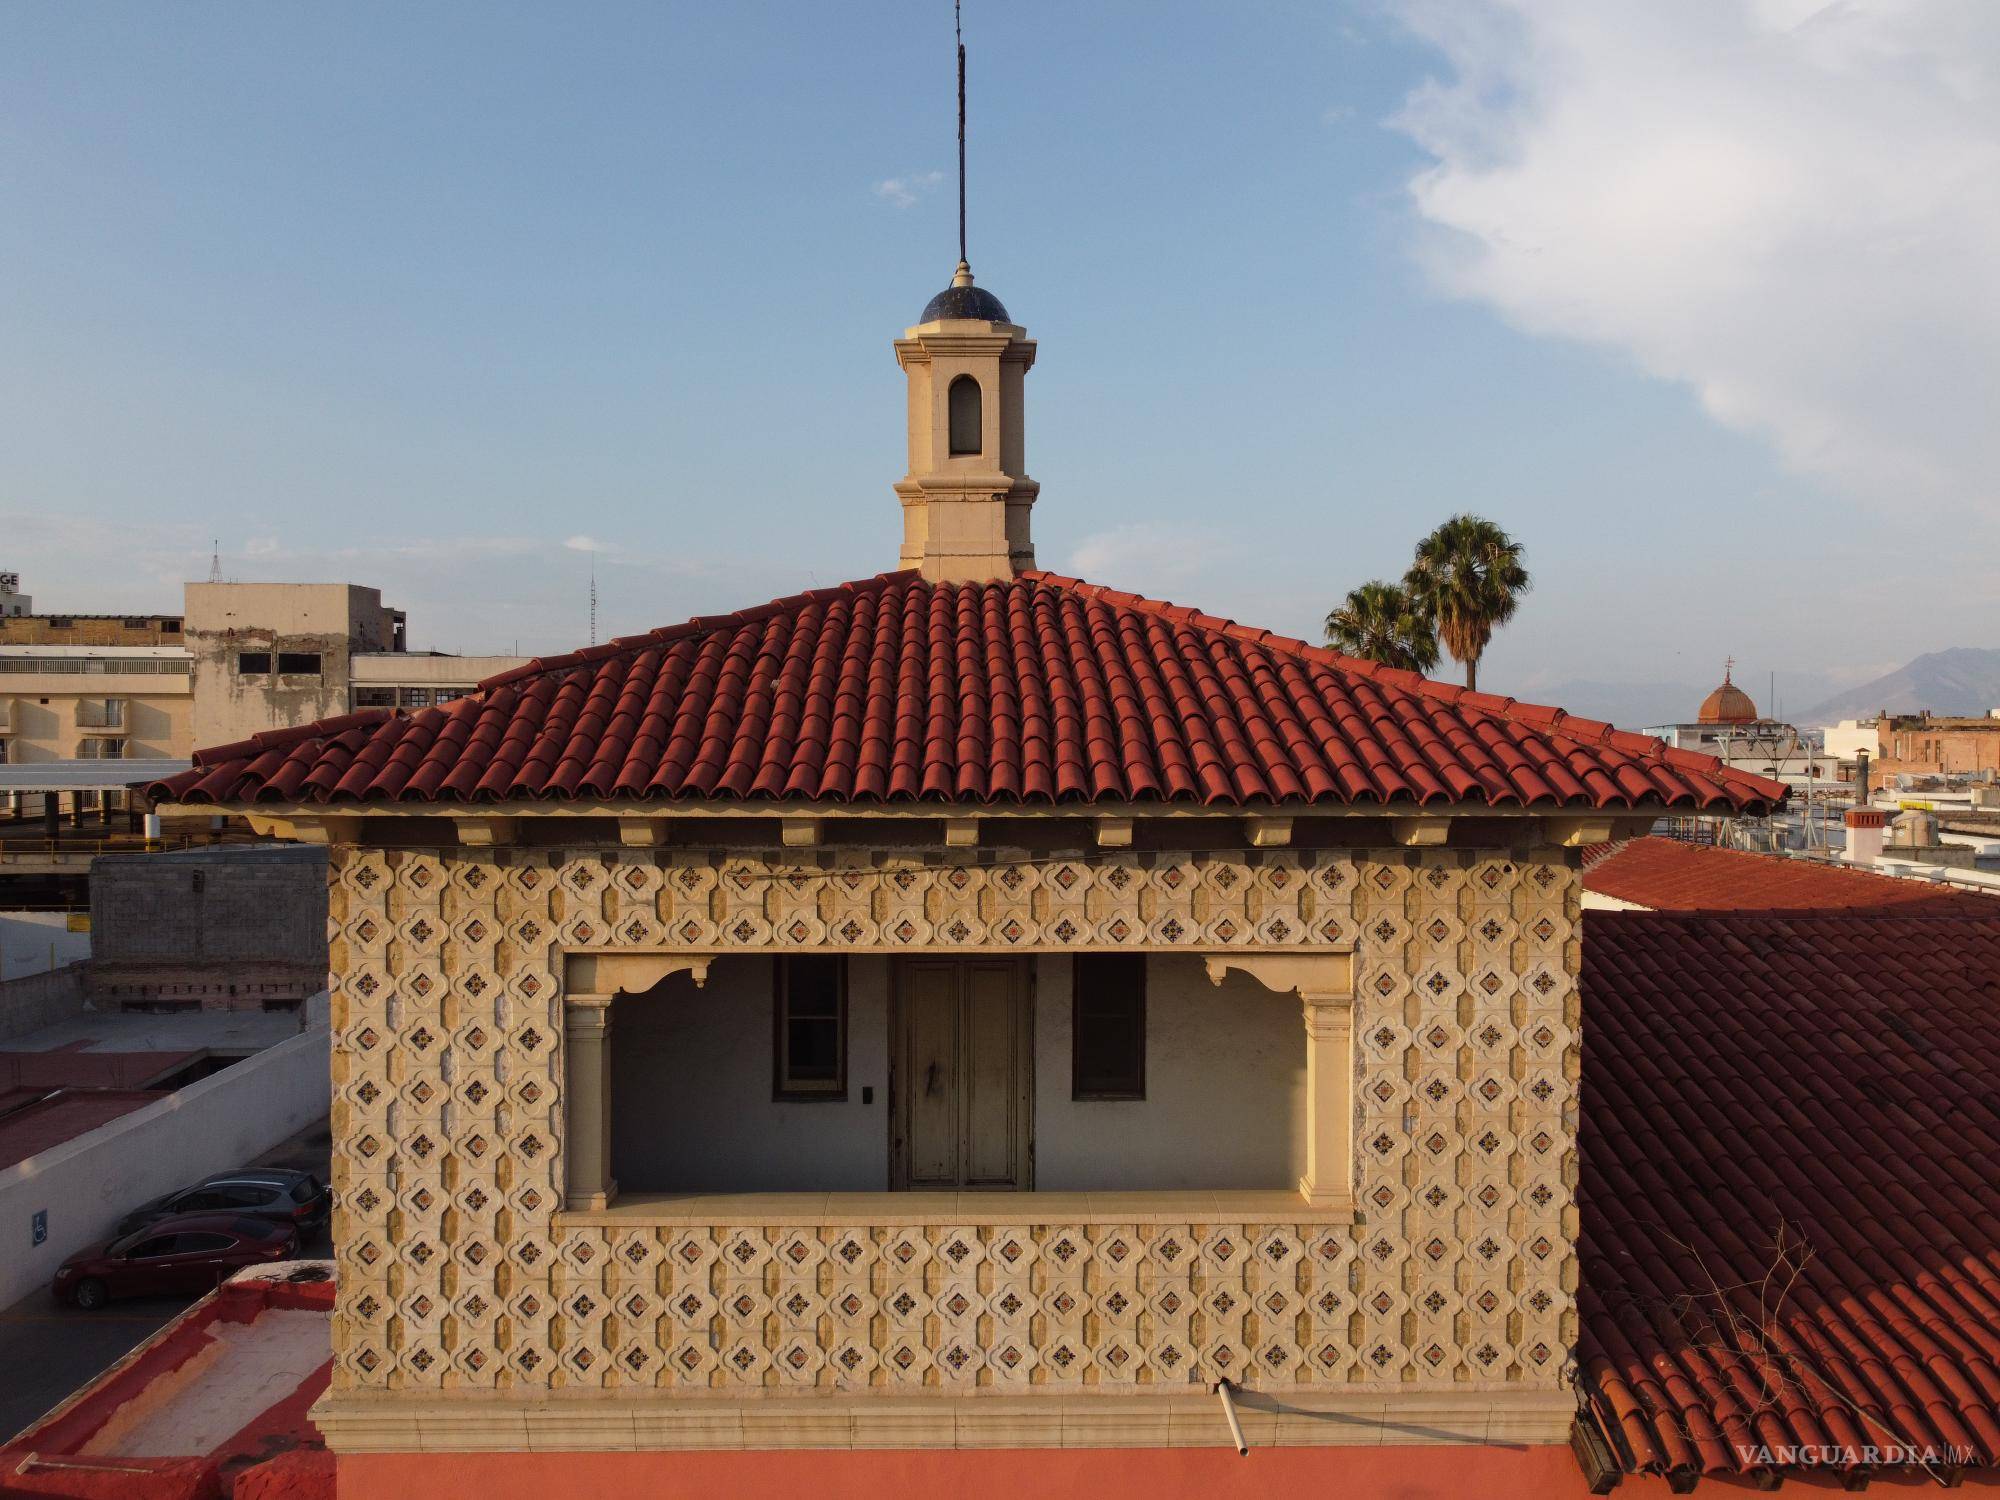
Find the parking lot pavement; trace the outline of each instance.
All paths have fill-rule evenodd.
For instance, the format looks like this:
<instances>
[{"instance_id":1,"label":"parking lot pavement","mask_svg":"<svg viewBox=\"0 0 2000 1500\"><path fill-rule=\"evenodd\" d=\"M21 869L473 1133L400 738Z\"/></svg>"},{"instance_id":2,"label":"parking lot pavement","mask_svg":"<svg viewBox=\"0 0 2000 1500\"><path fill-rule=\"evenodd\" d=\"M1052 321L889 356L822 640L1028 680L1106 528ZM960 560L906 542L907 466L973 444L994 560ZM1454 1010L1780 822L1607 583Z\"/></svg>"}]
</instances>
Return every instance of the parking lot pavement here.
<instances>
[{"instance_id":1,"label":"parking lot pavement","mask_svg":"<svg viewBox=\"0 0 2000 1500\"><path fill-rule=\"evenodd\" d=\"M190 1298L150 1298L116 1302L94 1314L58 1305L46 1290L36 1292L0 1314L0 1368L9 1372L0 1383L0 1434L12 1437L178 1315Z\"/></svg>"},{"instance_id":2,"label":"parking lot pavement","mask_svg":"<svg viewBox=\"0 0 2000 1500\"><path fill-rule=\"evenodd\" d=\"M115 1301L93 1313L57 1303L45 1288L0 1313L0 1431L0 1441L14 1436L164 1326L196 1299L187 1297L155 1297ZM331 1163L328 1123L322 1120L248 1164L311 1171L325 1181ZM300 1248L303 1257L330 1257L330 1236L324 1227Z\"/></svg>"}]
</instances>

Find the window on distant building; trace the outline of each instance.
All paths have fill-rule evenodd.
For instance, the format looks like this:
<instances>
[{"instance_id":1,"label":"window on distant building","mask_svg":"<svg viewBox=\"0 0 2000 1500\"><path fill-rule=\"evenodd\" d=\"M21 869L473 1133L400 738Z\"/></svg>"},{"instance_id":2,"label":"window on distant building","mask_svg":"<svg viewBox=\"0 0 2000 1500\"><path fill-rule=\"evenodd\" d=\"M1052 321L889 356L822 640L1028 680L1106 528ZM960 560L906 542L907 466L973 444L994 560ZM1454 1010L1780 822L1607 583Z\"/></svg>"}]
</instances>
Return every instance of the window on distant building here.
<instances>
[{"instance_id":1,"label":"window on distant building","mask_svg":"<svg viewBox=\"0 0 2000 1500\"><path fill-rule=\"evenodd\" d=\"M396 706L397 690L393 688L356 688L354 700L356 708L392 708Z\"/></svg>"},{"instance_id":2,"label":"window on distant building","mask_svg":"<svg viewBox=\"0 0 2000 1500\"><path fill-rule=\"evenodd\" d=\"M268 674L271 669L271 654L267 652L239 652L237 656L237 669L240 674L250 675L257 674Z\"/></svg>"},{"instance_id":3,"label":"window on distant building","mask_svg":"<svg viewBox=\"0 0 2000 1500\"><path fill-rule=\"evenodd\" d=\"M1073 1098L1080 1100L1142 1100L1145 1096L1145 1019L1146 957L1141 954L1079 954L1073 962Z\"/></svg>"},{"instance_id":4,"label":"window on distant building","mask_svg":"<svg viewBox=\"0 0 2000 1500\"><path fill-rule=\"evenodd\" d=\"M431 706L433 699L432 690L419 688L406 688L401 690L401 705L407 708L421 708Z\"/></svg>"},{"instance_id":5,"label":"window on distant building","mask_svg":"<svg viewBox=\"0 0 2000 1500\"><path fill-rule=\"evenodd\" d=\"M951 455L977 455L983 448L983 420L981 391L977 380L969 375L961 375L952 381L948 391L948 425L949 451Z\"/></svg>"},{"instance_id":6,"label":"window on distant building","mask_svg":"<svg viewBox=\"0 0 2000 1500\"><path fill-rule=\"evenodd\" d=\"M146 629L150 627L150 621L143 617L127 617L122 622L125 629Z\"/></svg>"},{"instance_id":7,"label":"window on distant building","mask_svg":"<svg viewBox=\"0 0 2000 1500\"><path fill-rule=\"evenodd\" d=\"M277 657L277 671L282 675L319 675L322 670L321 653L295 652L280 652Z\"/></svg>"},{"instance_id":8,"label":"window on distant building","mask_svg":"<svg viewBox=\"0 0 2000 1500\"><path fill-rule=\"evenodd\" d=\"M77 753L78 759L126 759L126 740L120 737L88 736L79 742Z\"/></svg>"},{"instance_id":9,"label":"window on distant building","mask_svg":"<svg viewBox=\"0 0 2000 1500\"><path fill-rule=\"evenodd\" d=\"M774 1098L785 1100L840 1100L846 1096L846 965L841 956L801 955L780 957L776 961L774 1064Z\"/></svg>"},{"instance_id":10,"label":"window on distant building","mask_svg":"<svg viewBox=\"0 0 2000 1500\"><path fill-rule=\"evenodd\" d=\"M78 699L76 709L76 722L81 727L95 729L119 729L125 727L127 700L115 698L101 699Z\"/></svg>"}]
</instances>

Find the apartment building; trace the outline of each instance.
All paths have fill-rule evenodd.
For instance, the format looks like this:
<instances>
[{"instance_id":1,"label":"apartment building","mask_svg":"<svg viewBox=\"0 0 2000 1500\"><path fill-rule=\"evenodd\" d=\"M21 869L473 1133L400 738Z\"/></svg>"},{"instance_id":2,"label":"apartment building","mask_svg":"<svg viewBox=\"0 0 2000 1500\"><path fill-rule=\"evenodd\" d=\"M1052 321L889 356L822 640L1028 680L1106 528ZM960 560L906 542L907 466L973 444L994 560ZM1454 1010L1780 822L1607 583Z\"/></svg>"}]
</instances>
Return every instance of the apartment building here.
<instances>
[{"instance_id":1,"label":"apartment building","mask_svg":"<svg viewBox=\"0 0 2000 1500\"><path fill-rule=\"evenodd\" d=\"M383 605L379 589L341 583L194 583L186 584L183 613L124 616L35 614L16 573L0 573L0 765L83 759L187 759L196 744L235 743L262 731L312 722L361 708L421 708L451 701L525 658L408 652L405 612Z\"/></svg>"}]
</instances>

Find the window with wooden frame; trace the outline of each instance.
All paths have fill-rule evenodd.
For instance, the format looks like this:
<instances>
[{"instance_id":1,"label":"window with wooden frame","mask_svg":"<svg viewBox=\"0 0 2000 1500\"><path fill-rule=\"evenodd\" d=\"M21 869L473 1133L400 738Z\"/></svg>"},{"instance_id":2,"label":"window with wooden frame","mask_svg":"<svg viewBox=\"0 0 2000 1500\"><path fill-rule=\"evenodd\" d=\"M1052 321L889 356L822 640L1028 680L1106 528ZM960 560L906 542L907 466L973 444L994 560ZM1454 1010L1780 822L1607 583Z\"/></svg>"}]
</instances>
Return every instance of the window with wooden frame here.
<instances>
[{"instance_id":1,"label":"window with wooden frame","mask_svg":"<svg viewBox=\"0 0 2000 1500\"><path fill-rule=\"evenodd\" d=\"M775 959L773 1099L794 1101L843 1100L846 1096L847 1008L846 959L837 955L790 955Z\"/></svg>"},{"instance_id":2,"label":"window with wooden frame","mask_svg":"<svg viewBox=\"0 0 2000 1500\"><path fill-rule=\"evenodd\" d=\"M1077 954L1073 971L1073 1100L1141 1100L1145 1099L1146 1009L1146 958L1143 954Z\"/></svg>"}]
</instances>

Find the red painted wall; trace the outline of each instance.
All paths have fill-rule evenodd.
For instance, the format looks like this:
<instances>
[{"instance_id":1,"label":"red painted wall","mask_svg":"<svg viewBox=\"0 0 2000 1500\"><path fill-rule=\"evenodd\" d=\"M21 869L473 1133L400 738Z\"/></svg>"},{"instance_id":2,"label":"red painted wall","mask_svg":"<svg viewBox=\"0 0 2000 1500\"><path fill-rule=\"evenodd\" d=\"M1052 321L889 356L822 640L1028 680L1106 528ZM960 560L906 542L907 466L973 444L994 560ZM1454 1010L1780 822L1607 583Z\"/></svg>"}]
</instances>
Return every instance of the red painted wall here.
<instances>
[{"instance_id":1,"label":"red painted wall","mask_svg":"<svg viewBox=\"0 0 2000 1500\"><path fill-rule=\"evenodd\" d=\"M477 1496L479 1500L719 1500L723 1497L811 1496L813 1500L1001 1500L1075 1495L1094 1500L1157 1500L1183 1495L1209 1500L1265 1500L1274 1495L1334 1495L1346 1500L1579 1500L1589 1494L1567 1447L1432 1447L1257 1448L1245 1459L1226 1448L1070 1450L948 1450L506 1454L344 1455L338 1459L338 1500L408 1500L412 1496Z\"/></svg>"}]
</instances>

